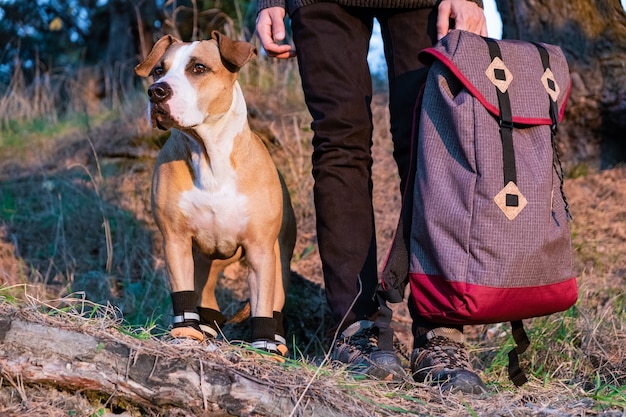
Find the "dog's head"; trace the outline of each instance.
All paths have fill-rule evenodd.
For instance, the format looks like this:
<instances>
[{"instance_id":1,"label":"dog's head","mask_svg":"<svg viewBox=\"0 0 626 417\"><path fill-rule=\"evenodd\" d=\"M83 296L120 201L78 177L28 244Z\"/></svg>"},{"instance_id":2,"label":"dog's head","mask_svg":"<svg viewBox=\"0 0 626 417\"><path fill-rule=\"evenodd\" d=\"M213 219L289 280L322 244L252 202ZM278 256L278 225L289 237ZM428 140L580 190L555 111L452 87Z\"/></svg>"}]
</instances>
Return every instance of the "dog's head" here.
<instances>
[{"instance_id":1,"label":"dog's head","mask_svg":"<svg viewBox=\"0 0 626 417\"><path fill-rule=\"evenodd\" d=\"M184 129L196 126L204 122L209 116L218 116L227 112L231 105L233 96L233 86L236 81L238 70L257 55L256 48L250 43L232 40L219 32L214 31L210 40L186 43L167 35L158 40L145 60L135 67L136 74L142 77L152 76L155 82L148 88L149 102L149 115L152 125L165 130L171 127Z\"/></svg>"}]
</instances>

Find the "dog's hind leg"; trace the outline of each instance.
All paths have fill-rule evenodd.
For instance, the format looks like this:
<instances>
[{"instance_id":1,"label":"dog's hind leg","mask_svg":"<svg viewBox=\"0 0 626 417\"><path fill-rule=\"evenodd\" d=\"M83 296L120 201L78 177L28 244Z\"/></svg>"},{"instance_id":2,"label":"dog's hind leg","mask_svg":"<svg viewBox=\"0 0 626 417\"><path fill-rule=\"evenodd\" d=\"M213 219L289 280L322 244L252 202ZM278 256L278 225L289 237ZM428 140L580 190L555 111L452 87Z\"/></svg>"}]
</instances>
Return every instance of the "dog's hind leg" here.
<instances>
[{"instance_id":1,"label":"dog's hind leg","mask_svg":"<svg viewBox=\"0 0 626 417\"><path fill-rule=\"evenodd\" d=\"M283 314L283 310L287 293L290 285L291 277L291 269L290 267L297 236L296 227L296 220L288 189L280 172L278 172L282 190L283 204L283 213L280 231L275 249L277 262L276 271L276 282L274 299L273 316L276 322L276 328L275 339L276 343L284 345L284 348L280 347L278 349L285 357L287 350L285 324Z\"/></svg>"},{"instance_id":2,"label":"dog's hind leg","mask_svg":"<svg viewBox=\"0 0 626 417\"><path fill-rule=\"evenodd\" d=\"M285 302L287 289L290 283L290 276L291 274L289 262L285 266L286 255L278 240L275 246L276 258L276 278L274 292L273 315L276 327L274 340L278 345L282 345L285 347L283 348L276 347L284 357L287 351L285 326L283 314L283 310ZM292 258L289 255L289 261Z\"/></svg>"},{"instance_id":3,"label":"dog's hind leg","mask_svg":"<svg viewBox=\"0 0 626 417\"><path fill-rule=\"evenodd\" d=\"M199 252L194 251L195 274L195 284L200 296L197 309L200 317L200 329L204 332L205 336L212 337L217 337L220 332L220 328L225 324L226 318L221 312L216 298L215 291L219 274L229 265L239 260L242 255L242 248L239 248L234 256L228 259L217 259L211 260Z\"/></svg>"},{"instance_id":4,"label":"dog's hind leg","mask_svg":"<svg viewBox=\"0 0 626 417\"><path fill-rule=\"evenodd\" d=\"M282 288L275 290L278 292L279 290L283 292L283 302L280 306L281 310L284 303L284 299L289 288L291 279L291 269L290 267L297 236L297 228L296 219L289 192L282 175L279 170L278 173L282 189L283 205L283 212L282 216L281 227L278 238L278 256L279 264L277 264L277 272L282 283ZM275 297L275 311L277 308L277 300Z\"/></svg>"}]
</instances>

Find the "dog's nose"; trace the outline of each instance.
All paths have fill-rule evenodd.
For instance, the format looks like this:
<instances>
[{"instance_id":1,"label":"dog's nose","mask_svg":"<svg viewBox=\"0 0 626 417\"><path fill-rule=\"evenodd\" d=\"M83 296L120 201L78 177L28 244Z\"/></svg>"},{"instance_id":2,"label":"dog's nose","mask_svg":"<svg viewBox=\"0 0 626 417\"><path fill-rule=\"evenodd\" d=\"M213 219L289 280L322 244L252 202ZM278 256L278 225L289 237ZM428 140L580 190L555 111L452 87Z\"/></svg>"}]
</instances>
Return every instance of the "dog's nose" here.
<instances>
[{"instance_id":1,"label":"dog's nose","mask_svg":"<svg viewBox=\"0 0 626 417\"><path fill-rule=\"evenodd\" d=\"M156 102L161 102L167 100L172 94L172 90L168 83L161 82L160 83L156 83L150 86L148 90L148 94L151 101Z\"/></svg>"}]
</instances>

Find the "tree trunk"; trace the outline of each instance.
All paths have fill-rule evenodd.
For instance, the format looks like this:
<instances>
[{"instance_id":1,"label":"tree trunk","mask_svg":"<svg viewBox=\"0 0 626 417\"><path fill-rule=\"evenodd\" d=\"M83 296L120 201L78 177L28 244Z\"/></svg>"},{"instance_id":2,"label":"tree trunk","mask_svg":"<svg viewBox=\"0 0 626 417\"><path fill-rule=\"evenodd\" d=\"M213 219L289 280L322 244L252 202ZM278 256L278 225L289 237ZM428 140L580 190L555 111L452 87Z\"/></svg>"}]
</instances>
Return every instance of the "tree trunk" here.
<instances>
[{"instance_id":1,"label":"tree trunk","mask_svg":"<svg viewBox=\"0 0 626 417\"><path fill-rule=\"evenodd\" d=\"M90 392L105 396L109 404L130 404L141 409L148 415L202 416L217 415L274 415L287 416L297 407L296 416L345 416L341 412L317 401L314 395L305 397L306 406L296 407L294 379L287 381L272 378L272 368L279 365L265 361L265 367L260 367L263 361L260 357L251 363L235 355L229 359L226 352L211 352L207 347L201 348L196 343L190 346L170 345L155 341L123 341L124 337L115 337L115 331L93 335L73 330L32 322L9 316L0 317L0 381L13 381L14 387L23 384L39 384L71 391Z\"/></svg>"},{"instance_id":2,"label":"tree trunk","mask_svg":"<svg viewBox=\"0 0 626 417\"><path fill-rule=\"evenodd\" d=\"M155 23L158 11L154 0L109 0L107 4L107 12L106 21L108 25L106 47L103 48L102 57L104 76L107 92L107 96L116 99L118 95L123 96L134 89L136 78L133 67L146 56L154 43Z\"/></svg>"},{"instance_id":3,"label":"tree trunk","mask_svg":"<svg viewBox=\"0 0 626 417\"><path fill-rule=\"evenodd\" d=\"M577 163L584 163L599 168L607 168L626 160L626 51L626 16L619 0L523 0L517 1L495 0L503 22L503 38L545 42L561 46L569 62L572 79L572 92L557 139L563 152L563 159L569 167Z\"/></svg>"}]
</instances>

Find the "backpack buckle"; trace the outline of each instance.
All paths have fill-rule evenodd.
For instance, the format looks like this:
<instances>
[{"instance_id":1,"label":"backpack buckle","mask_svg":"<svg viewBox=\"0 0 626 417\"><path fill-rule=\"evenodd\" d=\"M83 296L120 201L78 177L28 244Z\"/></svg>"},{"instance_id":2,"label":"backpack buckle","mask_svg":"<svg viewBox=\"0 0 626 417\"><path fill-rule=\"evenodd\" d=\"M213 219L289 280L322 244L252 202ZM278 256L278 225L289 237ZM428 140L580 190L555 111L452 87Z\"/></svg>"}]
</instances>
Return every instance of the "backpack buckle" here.
<instances>
[{"instance_id":1,"label":"backpack buckle","mask_svg":"<svg viewBox=\"0 0 626 417\"><path fill-rule=\"evenodd\" d=\"M511 121L500 119L499 120L499 125L501 129L503 128L507 129L512 130L514 126L513 122Z\"/></svg>"}]
</instances>

